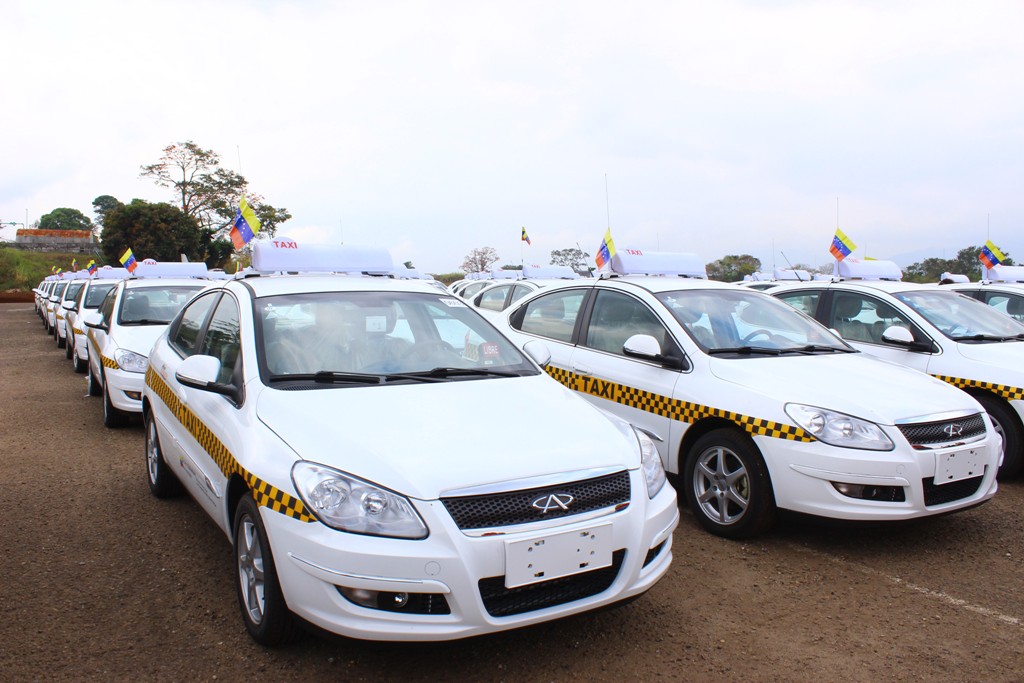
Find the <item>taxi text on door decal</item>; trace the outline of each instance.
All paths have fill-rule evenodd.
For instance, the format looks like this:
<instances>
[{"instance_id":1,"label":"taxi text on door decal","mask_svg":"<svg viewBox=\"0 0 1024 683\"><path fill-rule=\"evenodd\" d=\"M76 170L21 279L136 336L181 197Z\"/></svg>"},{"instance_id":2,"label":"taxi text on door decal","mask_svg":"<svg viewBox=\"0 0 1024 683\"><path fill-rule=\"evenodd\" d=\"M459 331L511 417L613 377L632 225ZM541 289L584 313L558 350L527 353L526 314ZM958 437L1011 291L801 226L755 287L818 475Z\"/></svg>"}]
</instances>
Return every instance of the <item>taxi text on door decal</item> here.
<instances>
[{"instance_id":1,"label":"taxi text on door decal","mask_svg":"<svg viewBox=\"0 0 1024 683\"><path fill-rule=\"evenodd\" d=\"M592 395L631 407L675 420L692 424L702 418L717 417L732 421L751 434L804 442L815 441L814 437L799 427L748 416L698 404L681 401L635 388L576 374L564 369L549 365L546 369L548 373L562 384L575 391Z\"/></svg>"},{"instance_id":2,"label":"taxi text on door decal","mask_svg":"<svg viewBox=\"0 0 1024 683\"><path fill-rule=\"evenodd\" d=\"M307 511L300 499L272 486L267 482L253 475L240 466L231 453L213 433L188 407L184 406L160 375L151 368L147 368L146 383L163 401L178 420L212 458L226 477L237 473L245 480L253 492L257 504L304 522L312 522L316 519Z\"/></svg>"},{"instance_id":3,"label":"taxi text on door decal","mask_svg":"<svg viewBox=\"0 0 1024 683\"><path fill-rule=\"evenodd\" d=\"M1006 385L941 375L933 375L938 379L948 383L960 389L975 388L982 389L998 395L1008 400L1020 400L1024 399L1024 389Z\"/></svg>"}]
</instances>

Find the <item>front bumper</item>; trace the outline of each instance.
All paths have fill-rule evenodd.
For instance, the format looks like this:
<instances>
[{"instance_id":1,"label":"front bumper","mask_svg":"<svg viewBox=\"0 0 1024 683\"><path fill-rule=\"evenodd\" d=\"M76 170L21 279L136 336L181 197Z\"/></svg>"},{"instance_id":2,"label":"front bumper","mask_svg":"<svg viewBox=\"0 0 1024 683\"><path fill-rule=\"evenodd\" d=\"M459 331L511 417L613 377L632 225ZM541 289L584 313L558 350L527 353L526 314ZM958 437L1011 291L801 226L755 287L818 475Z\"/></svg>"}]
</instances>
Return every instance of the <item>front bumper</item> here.
<instances>
[{"instance_id":1,"label":"front bumper","mask_svg":"<svg viewBox=\"0 0 1024 683\"><path fill-rule=\"evenodd\" d=\"M906 520L945 513L974 506L991 498L997 491L996 475L1001 457L1002 441L991 428L984 439L963 446L934 450L914 450L902 439L893 451L868 451L835 447L819 442L798 442L766 437L755 437L769 470L777 507L791 511L836 519L869 521ZM940 454L966 449L976 450L984 464L983 471L967 480L937 485L933 482ZM893 492L901 491L903 500L873 500L843 495L833 483L877 488L884 487Z\"/></svg>"},{"instance_id":2,"label":"front bumper","mask_svg":"<svg viewBox=\"0 0 1024 683\"><path fill-rule=\"evenodd\" d=\"M116 368L109 367L108 363L114 363L104 357L104 382L108 384L106 388L109 394L112 405L119 410L127 412L142 413L142 394L145 382L145 377L144 373L129 372Z\"/></svg>"},{"instance_id":3,"label":"front bumper","mask_svg":"<svg viewBox=\"0 0 1024 683\"><path fill-rule=\"evenodd\" d=\"M672 534L679 520L675 491L667 484L652 500L647 499L641 471L631 472L633 490L641 492L627 509L580 522L566 517L543 529L517 533L514 526L501 529L505 535L469 536L459 530L441 502L417 502L417 508L431 532L427 539L414 541L364 536L337 531L318 522L306 523L261 507L282 590L291 611L316 626L349 637L377 640L450 640L516 628L606 606L645 593L665 574L672 560ZM498 591L519 590L504 588L506 541L540 538L567 531L578 531L601 524L611 524L612 549L623 551L617 572L606 588L591 596L506 616L492 616L481 594L481 580L489 579L490 591L498 581ZM338 587L390 593L425 593L443 597L449 613L409 613L360 606L343 596Z\"/></svg>"}]
</instances>

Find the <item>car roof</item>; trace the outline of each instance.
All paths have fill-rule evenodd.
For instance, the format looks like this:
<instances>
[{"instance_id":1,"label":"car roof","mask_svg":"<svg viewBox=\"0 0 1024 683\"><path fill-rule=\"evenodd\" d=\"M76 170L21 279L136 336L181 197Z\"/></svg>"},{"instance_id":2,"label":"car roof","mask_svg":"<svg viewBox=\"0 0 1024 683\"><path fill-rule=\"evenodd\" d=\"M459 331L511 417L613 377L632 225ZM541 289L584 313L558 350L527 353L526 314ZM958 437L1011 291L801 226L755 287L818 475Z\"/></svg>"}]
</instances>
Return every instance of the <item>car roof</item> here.
<instances>
[{"instance_id":1,"label":"car roof","mask_svg":"<svg viewBox=\"0 0 1024 683\"><path fill-rule=\"evenodd\" d=\"M428 293L439 296L447 295L425 280L398 279L386 277L372 277L323 274L274 274L268 275L249 276L228 281L218 282L217 285L234 291L241 287L249 290L255 298L287 294L346 291L361 292L379 291ZM449 298L455 295L447 294Z\"/></svg>"}]
</instances>

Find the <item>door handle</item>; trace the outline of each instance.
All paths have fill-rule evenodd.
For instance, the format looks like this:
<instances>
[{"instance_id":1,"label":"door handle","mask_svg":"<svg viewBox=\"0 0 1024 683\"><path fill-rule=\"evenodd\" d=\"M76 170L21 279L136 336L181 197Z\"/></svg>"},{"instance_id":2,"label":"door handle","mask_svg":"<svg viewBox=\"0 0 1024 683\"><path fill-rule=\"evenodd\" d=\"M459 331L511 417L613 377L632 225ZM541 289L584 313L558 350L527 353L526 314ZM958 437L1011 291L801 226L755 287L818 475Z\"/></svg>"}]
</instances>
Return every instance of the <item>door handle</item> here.
<instances>
[{"instance_id":1,"label":"door handle","mask_svg":"<svg viewBox=\"0 0 1024 683\"><path fill-rule=\"evenodd\" d=\"M585 366L578 365L573 363L573 371L579 374L588 376L593 374L593 370Z\"/></svg>"}]
</instances>

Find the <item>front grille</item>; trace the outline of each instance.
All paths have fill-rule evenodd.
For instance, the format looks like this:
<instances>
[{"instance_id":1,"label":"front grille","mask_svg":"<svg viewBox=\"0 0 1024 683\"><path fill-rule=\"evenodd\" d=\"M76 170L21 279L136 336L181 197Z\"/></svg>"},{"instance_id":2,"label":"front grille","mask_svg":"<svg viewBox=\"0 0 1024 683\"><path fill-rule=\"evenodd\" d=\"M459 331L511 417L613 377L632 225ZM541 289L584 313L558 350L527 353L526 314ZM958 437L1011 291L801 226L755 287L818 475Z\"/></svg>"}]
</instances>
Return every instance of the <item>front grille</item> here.
<instances>
[{"instance_id":1,"label":"front grille","mask_svg":"<svg viewBox=\"0 0 1024 683\"><path fill-rule=\"evenodd\" d=\"M625 556L625 550L621 549L614 552L610 566L587 572L510 589L504 586L504 576L481 579L478 584L481 597L488 614L495 617L511 616L567 603L596 595L608 589L616 579Z\"/></svg>"},{"instance_id":2,"label":"front grille","mask_svg":"<svg viewBox=\"0 0 1024 683\"><path fill-rule=\"evenodd\" d=\"M629 502L631 493L629 471L622 471L612 474L576 482L487 495L442 498L443 503L460 530L490 528L528 523L569 516ZM550 494L567 494L572 496L572 502L564 509L557 507L544 513L531 506L537 499Z\"/></svg>"},{"instance_id":3,"label":"front grille","mask_svg":"<svg viewBox=\"0 0 1024 683\"><path fill-rule=\"evenodd\" d=\"M982 483L984 476L980 476L940 485L936 485L932 477L923 479L925 506L931 506L943 504L970 497L976 493Z\"/></svg>"},{"instance_id":4,"label":"front grille","mask_svg":"<svg viewBox=\"0 0 1024 683\"><path fill-rule=\"evenodd\" d=\"M896 425L912 446L926 446L968 440L985 434L986 430L983 416L979 413L971 416L954 420L945 420L923 423Z\"/></svg>"}]
</instances>

